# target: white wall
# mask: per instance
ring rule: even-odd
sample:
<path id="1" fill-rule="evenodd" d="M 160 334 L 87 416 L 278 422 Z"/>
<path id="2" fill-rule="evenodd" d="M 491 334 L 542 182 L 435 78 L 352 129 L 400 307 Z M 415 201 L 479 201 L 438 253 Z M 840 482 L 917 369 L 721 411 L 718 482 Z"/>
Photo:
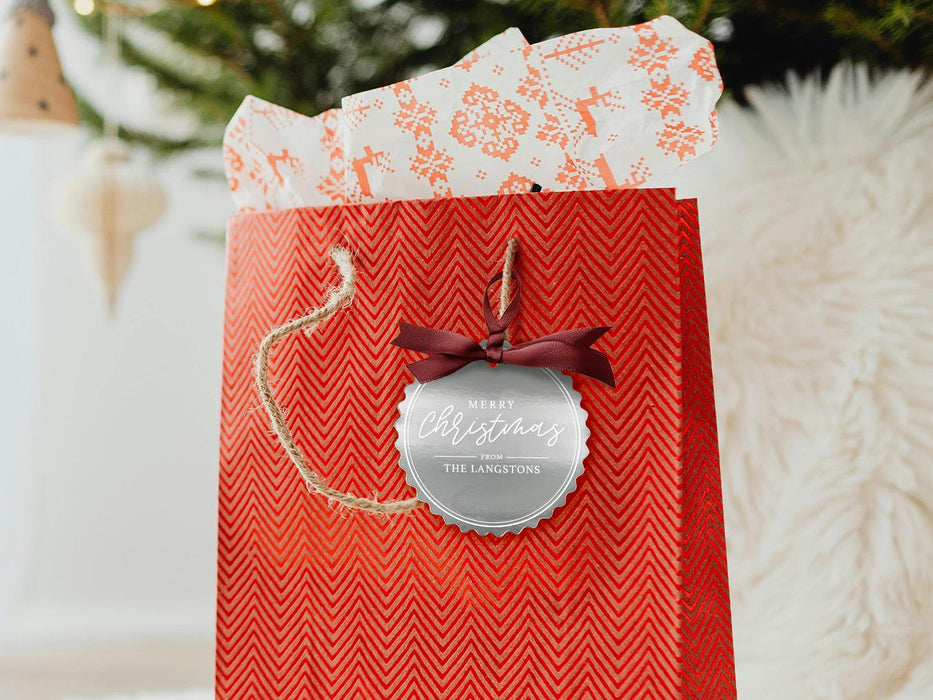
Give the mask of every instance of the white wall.
<path id="1" fill-rule="evenodd" d="M 37 235 L 41 213 L 36 207 L 11 206 L 37 187 L 42 169 L 32 145 L 5 140 L 0 146 L 0 157 L 4 163 L 15 164 L 0 187 L 0 209 L 3 213 L 0 228 L 0 367 L 6 368 L 0 407 L 0 636 L 5 636 L 24 585 L 25 563 L 34 547 L 22 530 L 27 520 L 28 480 L 26 466 L 29 459 L 29 445 L 26 437 L 30 432 L 37 405 L 39 325 L 35 320 L 40 288 L 38 266 L 44 246 L 43 236 Z"/>
<path id="2" fill-rule="evenodd" d="M 0 370 L 5 373 L 0 411 L 0 645 L 180 634 L 212 634 L 216 527 L 216 476 L 223 294 L 223 248 L 194 236 L 201 229 L 220 231 L 232 205 L 222 183 L 190 177 L 190 162 L 160 165 L 159 173 L 169 196 L 169 211 L 157 225 L 137 236 L 136 256 L 113 318 L 108 316 L 79 235 L 55 230 L 46 217 L 50 181 L 75 165 L 83 136 L 47 141 L 0 139 L 0 213 Z M 219 152 L 205 158 L 219 168 Z"/>

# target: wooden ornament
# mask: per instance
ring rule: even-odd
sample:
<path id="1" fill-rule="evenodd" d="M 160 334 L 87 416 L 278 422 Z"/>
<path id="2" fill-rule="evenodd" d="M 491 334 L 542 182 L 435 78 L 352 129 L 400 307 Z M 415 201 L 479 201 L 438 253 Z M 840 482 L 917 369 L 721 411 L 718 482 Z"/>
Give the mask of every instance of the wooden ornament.
<path id="1" fill-rule="evenodd" d="M 53 211 L 58 223 L 64 228 L 88 234 L 94 263 L 103 287 L 109 311 L 114 310 L 120 285 L 129 267 L 133 255 L 134 234 L 156 222 L 166 209 L 166 198 L 162 187 L 153 175 L 133 162 L 130 147 L 116 139 L 103 139 L 92 144 L 85 153 L 77 169 L 67 180 L 63 181 L 54 196 Z"/>
<path id="2" fill-rule="evenodd" d="M 74 95 L 63 74 L 51 31 L 54 17 L 46 0 L 17 0 L 0 25 L 0 128 L 15 131 L 43 131 L 51 128 L 72 127 L 78 125 L 79 117 Z"/>

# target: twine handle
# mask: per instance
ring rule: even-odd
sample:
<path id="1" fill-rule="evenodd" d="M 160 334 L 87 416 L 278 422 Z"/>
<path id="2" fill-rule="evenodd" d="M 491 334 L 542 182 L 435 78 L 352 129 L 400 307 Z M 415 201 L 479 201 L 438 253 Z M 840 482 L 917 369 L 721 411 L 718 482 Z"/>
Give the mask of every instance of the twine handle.
<path id="1" fill-rule="evenodd" d="M 273 430 L 291 460 L 297 468 L 309 489 L 333 501 L 354 509 L 384 514 L 393 514 L 409 512 L 425 504 L 415 497 L 400 500 L 384 501 L 359 497 L 330 487 L 308 464 L 305 455 L 297 444 L 287 423 L 282 406 L 275 399 L 269 375 L 269 363 L 271 352 L 277 342 L 294 332 L 301 330 L 311 334 L 320 323 L 330 318 L 351 302 L 356 290 L 357 272 L 352 260 L 352 253 L 346 248 L 335 246 L 331 249 L 331 257 L 341 275 L 341 285 L 331 289 L 323 306 L 271 330 L 262 340 L 255 361 L 255 378 L 261 402 L 270 419 Z M 500 298 L 500 316 L 508 306 L 513 268 L 518 245 L 517 238 L 510 238 L 507 244 L 503 265 Z"/>
<path id="2" fill-rule="evenodd" d="M 518 246 L 518 239 L 512 236 L 507 243 L 503 263 L 499 305 L 498 316 L 500 319 L 504 316 L 508 308 L 510 302 L 513 271 L 516 254 Z M 505 330 L 505 339 L 507 342 L 510 338 L 510 332 L 507 327 Z"/>

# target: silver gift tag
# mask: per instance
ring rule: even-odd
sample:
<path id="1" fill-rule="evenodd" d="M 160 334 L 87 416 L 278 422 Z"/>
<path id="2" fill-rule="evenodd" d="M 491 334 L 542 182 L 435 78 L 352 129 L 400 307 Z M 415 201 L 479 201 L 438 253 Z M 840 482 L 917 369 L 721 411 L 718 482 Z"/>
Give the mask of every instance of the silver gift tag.
<path id="1" fill-rule="evenodd" d="M 474 362 L 450 375 L 424 384 L 417 381 L 407 387 L 396 426 L 401 465 L 420 499 L 449 524 L 484 534 L 517 533 L 552 515 L 576 487 L 576 479 L 582 474 L 589 433 L 580 395 L 573 387 L 571 378 L 553 370 Z"/>

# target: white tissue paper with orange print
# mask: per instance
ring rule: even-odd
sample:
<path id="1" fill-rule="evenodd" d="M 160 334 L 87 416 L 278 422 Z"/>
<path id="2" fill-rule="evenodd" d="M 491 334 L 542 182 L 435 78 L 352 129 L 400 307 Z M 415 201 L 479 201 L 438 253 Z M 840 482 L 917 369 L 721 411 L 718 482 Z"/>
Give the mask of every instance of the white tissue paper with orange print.
<path id="1" fill-rule="evenodd" d="M 312 118 L 253 96 L 247 96 L 227 126 L 223 148 L 226 177 L 235 202 L 240 210 L 258 210 L 310 206 L 323 206 L 347 203 L 343 144 L 344 132 L 343 116 L 340 109 L 330 109 Z M 529 46 L 519 29 L 511 28 L 487 41 L 462 58 L 459 63 L 472 63 L 486 55 Z"/>
<path id="2" fill-rule="evenodd" d="M 239 208 L 255 209 L 526 192 L 536 183 L 548 191 L 664 186 L 679 165 L 710 149 L 716 138 L 715 104 L 723 90 L 711 44 L 667 16 L 633 27 L 581 31 L 533 45 L 513 43 L 520 34 L 502 35 L 450 68 L 345 98 L 341 108 L 316 116 L 315 127 L 296 141 L 294 123 L 308 118 L 249 97 L 227 129 L 225 155 L 231 189 Z"/>

